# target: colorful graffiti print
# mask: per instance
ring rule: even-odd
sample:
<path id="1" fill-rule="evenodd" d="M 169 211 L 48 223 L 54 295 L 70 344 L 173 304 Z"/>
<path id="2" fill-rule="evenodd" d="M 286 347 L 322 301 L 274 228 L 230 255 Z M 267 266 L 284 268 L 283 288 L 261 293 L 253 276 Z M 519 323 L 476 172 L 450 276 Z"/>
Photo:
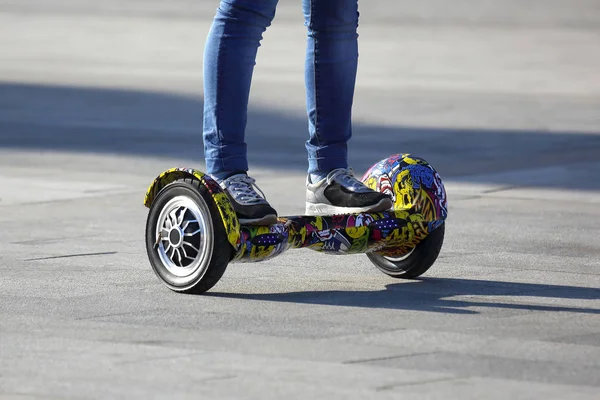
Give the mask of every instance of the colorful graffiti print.
<path id="1" fill-rule="evenodd" d="M 447 217 L 447 198 L 445 188 L 438 172 L 424 159 L 417 157 L 413 157 L 408 154 L 396 154 L 373 165 L 365 174 L 362 180 L 366 185 L 375 190 L 382 191 L 391 195 L 394 201 L 394 210 L 410 209 L 417 213 L 429 214 L 426 219 L 430 219 L 432 226 L 436 226 Z"/>
<path id="2" fill-rule="evenodd" d="M 164 172 L 153 182 L 147 192 L 144 204 L 149 207 L 157 193 L 169 183 L 187 175 L 195 177 L 207 188 L 215 202 L 226 230 L 229 242 L 236 252 L 231 262 L 259 261 L 269 259 L 291 248 L 306 248 L 331 254 L 348 254 L 374 252 L 387 256 L 399 256 L 407 254 L 434 229 L 444 222 L 447 216 L 447 201 L 446 192 L 440 176 L 425 160 L 405 154 L 396 154 L 373 165 L 362 178 L 363 182 L 372 189 L 389 194 L 393 200 L 393 209 L 387 212 L 323 216 L 295 216 L 279 218 L 278 223 L 270 226 L 241 226 L 227 195 L 211 177 L 193 169 L 185 168 L 175 168 Z"/>
<path id="3" fill-rule="evenodd" d="M 395 210 L 406 210 L 410 212 L 412 220 L 405 226 L 403 234 L 399 234 L 398 239 L 393 243 L 388 242 L 385 246 L 380 246 L 378 253 L 390 256 L 397 256 L 406 254 L 431 232 L 444 222 L 447 217 L 447 200 L 445 188 L 438 172 L 424 159 L 406 154 L 396 154 L 373 165 L 363 176 L 363 182 L 373 189 L 389 193 L 393 198 Z"/>
<path id="4" fill-rule="evenodd" d="M 240 244 L 240 225 L 236 214 L 231 203 L 226 195 L 215 180 L 197 169 L 177 167 L 169 169 L 161 173 L 151 184 L 147 190 L 144 200 L 144 206 L 150 207 L 158 193 L 167 185 L 185 177 L 191 177 L 200 181 L 207 189 L 214 200 L 225 228 L 229 244 L 230 243 L 236 250 Z"/>
<path id="5" fill-rule="evenodd" d="M 368 213 L 330 216 L 298 216 L 281 218 L 277 224 L 267 227 L 256 227 L 242 226 L 242 245 L 234 257 L 234 261 L 253 261 L 271 258 L 290 248 L 306 248 L 325 253 L 346 254 L 364 253 L 388 248 L 392 248 L 394 254 L 400 251 L 408 251 L 428 235 L 427 222 L 421 214 L 412 214 L 407 211 L 401 210 L 379 213 Z"/>

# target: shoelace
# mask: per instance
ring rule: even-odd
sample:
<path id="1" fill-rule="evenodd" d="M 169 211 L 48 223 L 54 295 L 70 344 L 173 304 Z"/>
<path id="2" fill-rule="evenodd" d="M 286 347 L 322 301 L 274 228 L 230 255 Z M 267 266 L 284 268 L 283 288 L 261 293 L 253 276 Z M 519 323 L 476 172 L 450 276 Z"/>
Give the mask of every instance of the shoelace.
<path id="1" fill-rule="evenodd" d="M 235 199 L 242 204 L 253 204 L 265 202 L 265 195 L 255 184 L 255 179 L 245 175 L 242 176 L 230 178 L 224 181 L 226 188 Z M 261 195 L 256 192 L 255 188 L 259 191 Z"/>
<path id="2" fill-rule="evenodd" d="M 332 171 L 327 177 L 327 185 L 334 181 L 336 181 L 345 187 L 355 192 L 367 192 L 371 190 L 366 186 L 354 176 L 354 172 L 352 168 L 345 169 L 341 168 Z"/>

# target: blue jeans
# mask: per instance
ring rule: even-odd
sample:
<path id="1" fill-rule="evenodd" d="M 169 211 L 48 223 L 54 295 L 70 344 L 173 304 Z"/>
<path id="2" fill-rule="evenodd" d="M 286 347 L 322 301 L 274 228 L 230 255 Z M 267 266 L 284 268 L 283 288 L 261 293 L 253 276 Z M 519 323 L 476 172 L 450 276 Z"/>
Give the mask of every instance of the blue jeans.
<path id="1" fill-rule="evenodd" d="M 263 34 L 274 18 L 278 0 L 221 0 L 207 39 L 204 56 L 204 105 L 203 134 L 206 166 L 209 174 L 248 170 L 245 137 L 248 104 L 252 77 L 258 48 Z M 338 168 L 347 168 L 347 144 L 352 134 L 351 115 L 358 60 L 358 0 L 301 0 L 307 32 L 307 43 L 305 63 L 306 104 L 309 130 L 306 145 L 309 173 L 322 172 Z"/>

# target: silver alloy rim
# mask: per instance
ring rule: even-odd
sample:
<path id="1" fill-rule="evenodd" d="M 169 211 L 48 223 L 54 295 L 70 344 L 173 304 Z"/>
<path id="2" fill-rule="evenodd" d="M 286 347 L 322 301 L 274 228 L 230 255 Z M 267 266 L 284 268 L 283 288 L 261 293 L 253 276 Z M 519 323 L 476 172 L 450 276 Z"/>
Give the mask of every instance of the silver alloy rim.
<path id="1" fill-rule="evenodd" d="M 403 261 L 406 259 L 415 251 L 416 247 L 415 245 L 407 254 L 397 257 L 392 257 L 384 256 L 382 257 L 389 261 L 394 263 Z"/>
<path id="2" fill-rule="evenodd" d="M 213 243 L 213 229 L 208 208 L 203 200 L 199 204 L 190 198 L 183 196 L 177 196 L 170 200 L 162 209 L 157 221 L 155 235 L 158 253 L 164 267 L 173 275 L 182 278 L 192 275 L 203 275 L 211 259 L 211 251 Z"/>

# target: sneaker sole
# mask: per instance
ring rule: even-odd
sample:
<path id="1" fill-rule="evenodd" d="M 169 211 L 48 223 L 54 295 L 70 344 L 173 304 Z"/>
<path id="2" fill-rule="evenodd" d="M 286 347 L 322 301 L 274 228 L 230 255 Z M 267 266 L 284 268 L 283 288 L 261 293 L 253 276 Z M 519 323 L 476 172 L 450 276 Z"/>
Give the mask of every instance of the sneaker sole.
<path id="1" fill-rule="evenodd" d="M 380 202 L 374 205 L 365 207 L 339 207 L 328 204 L 320 203 L 312 204 L 314 203 L 307 203 L 305 210 L 306 215 L 315 216 L 317 215 L 322 216 L 326 216 L 344 214 L 351 214 L 367 212 L 380 212 L 389 210 L 393 205 L 391 199 L 382 199 Z"/>
<path id="2" fill-rule="evenodd" d="M 271 214 L 260 218 L 254 219 L 248 219 L 238 218 L 241 225 L 272 225 L 277 223 L 277 216 L 273 214 Z"/>

